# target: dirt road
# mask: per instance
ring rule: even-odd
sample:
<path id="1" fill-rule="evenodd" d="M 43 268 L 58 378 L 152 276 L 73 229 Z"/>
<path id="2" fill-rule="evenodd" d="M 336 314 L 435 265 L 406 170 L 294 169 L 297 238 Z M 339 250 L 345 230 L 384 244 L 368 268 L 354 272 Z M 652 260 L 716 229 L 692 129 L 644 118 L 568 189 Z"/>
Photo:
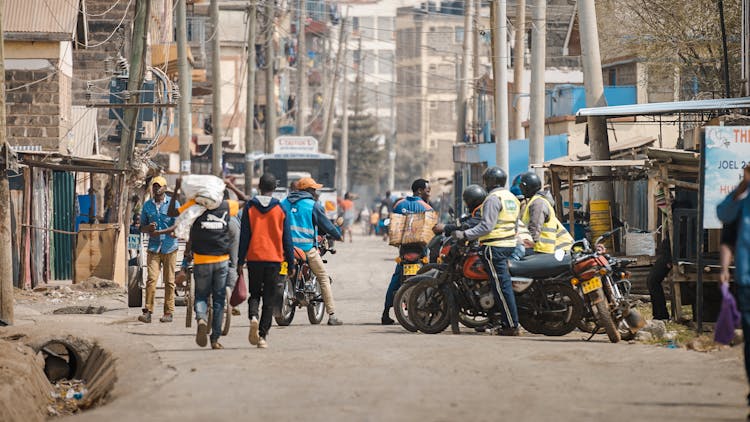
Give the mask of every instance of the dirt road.
<path id="1" fill-rule="evenodd" d="M 744 420 L 747 410 L 744 399 L 747 389 L 738 349 L 709 354 L 645 345 L 609 344 L 602 335 L 588 343 L 579 332 L 557 339 L 526 334 L 519 338 L 502 338 L 466 331 L 461 336 L 410 334 L 398 326 L 379 326 L 384 291 L 393 268 L 394 250 L 375 238 L 358 238 L 351 244 L 338 245 L 339 253 L 329 258 L 338 312 L 345 323 L 344 327 L 311 326 L 301 312 L 290 327 L 272 327 L 267 350 L 252 348 L 247 341 L 247 310 L 233 320 L 231 333 L 221 341 L 227 349 L 218 352 L 195 346 L 194 331 L 184 328 L 184 308 L 180 308 L 173 324 L 142 324 L 134 321 L 139 309 L 125 309 L 96 316 L 51 316 L 28 313 L 26 320 L 99 339 L 119 357 L 118 370 L 120 378 L 109 404 L 72 419 L 96 421 L 136 420 L 141 421 L 235 420 L 391 421 L 604 420 Z"/>

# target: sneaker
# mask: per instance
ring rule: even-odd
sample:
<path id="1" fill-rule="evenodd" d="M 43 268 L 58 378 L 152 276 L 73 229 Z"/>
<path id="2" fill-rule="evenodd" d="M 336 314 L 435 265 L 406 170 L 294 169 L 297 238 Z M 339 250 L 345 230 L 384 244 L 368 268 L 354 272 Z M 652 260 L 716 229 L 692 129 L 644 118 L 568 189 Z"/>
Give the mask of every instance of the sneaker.
<path id="1" fill-rule="evenodd" d="M 145 312 L 140 316 L 138 317 L 138 321 L 145 323 L 151 323 L 152 315 L 150 312 Z"/>
<path id="2" fill-rule="evenodd" d="M 164 314 L 159 320 L 160 322 L 165 323 L 169 323 L 173 322 L 173 318 L 172 314 Z"/>
<path id="3" fill-rule="evenodd" d="M 241 312 L 239 308 L 233 307 L 231 309 L 232 316 L 240 316 L 241 314 Z"/>
<path id="4" fill-rule="evenodd" d="M 338 326 L 343 324 L 343 322 L 334 315 L 336 314 L 330 314 L 329 317 L 327 324 L 327 325 L 332 326 Z"/>
<path id="5" fill-rule="evenodd" d="M 215 350 L 225 349 L 224 348 L 222 344 L 221 344 L 217 341 L 212 341 L 211 344 L 211 348 Z"/>
<path id="6" fill-rule="evenodd" d="M 207 322 L 203 319 L 199 319 L 197 324 L 196 343 L 198 345 L 201 347 L 205 347 L 208 343 L 208 330 L 209 330 Z"/>
<path id="7" fill-rule="evenodd" d="M 504 328 L 499 331 L 497 335 L 504 336 L 519 336 L 520 332 L 519 328 L 515 327 L 512 328 L 510 327 L 506 328 Z"/>
<path id="8" fill-rule="evenodd" d="M 392 325 L 396 322 L 394 320 L 389 317 L 389 312 L 386 308 L 386 310 L 384 310 L 381 318 L 381 324 L 384 325 Z"/>
<path id="9" fill-rule="evenodd" d="M 265 337 L 260 337 L 258 341 L 257 346 L 259 348 L 264 349 L 268 347 L 267 341 L 266 341 Z"/>
<path id="10" fill-rule="evenodd" d="M 260 340 L 259 331 L 259 322 L 256 316 L 251 318 L 250 324 L 250 328 L 248 336 L 248 339 L 251 345 L 259 345 L 259 338 Z"/>

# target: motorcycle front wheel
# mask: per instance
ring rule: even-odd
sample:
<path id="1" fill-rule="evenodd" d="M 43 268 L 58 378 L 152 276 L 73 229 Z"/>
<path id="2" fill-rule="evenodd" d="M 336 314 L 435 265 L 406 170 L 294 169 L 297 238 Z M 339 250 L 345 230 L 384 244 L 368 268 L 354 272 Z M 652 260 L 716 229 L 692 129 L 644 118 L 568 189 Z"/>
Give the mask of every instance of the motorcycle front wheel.
<path id="1" fill-rule="evenodd" d="M 615 343 L 619 342 L 621 338 L 620 332 L 619 332 L 610 312 L 609 305 L 606 297 L 603 292 L 604 291 L 599 290 L 599 300 L 595 305 L 595 309 L 599 326 L 604 327 L 610 342 Z"/>
<path id="2" fill-rule="evenodd" d="M 485 327 L 489 324 L 489 319 L 485 316 L 471 316 L 464 313 L 465 312 L 460 312 L 458 317 L 461 324 L 468 328 L 475 329 Z"/>
<path id="3" fill-rule="evenodd" d="M 279 310 L 278 315 L 274 315 L 274 319 L 279 326 L 286 326 L 290 325 L 294 317 L 296 309 L 293 302 L 294 298 L 294 291 L 293 280 L 287 277 L 284 283 L 284 288 L 282 292 L 282 297 L 281 306 Z"/>
<path id="4" fill-rule="evenodd" d="M 402 285 L 397 291 L 394 297 L 394 313 L 397 320 L 402 327 L 411 332 L 417 332 L 418 328 L 413 324 L 409 318 L 408 309 L 408 303 L 410 295 L 416 283 L 408 283 Z"/>
<path id="5" fill-rule="evenodd" d="M 428 279 L 420 282 L 415 285 L 410 292 L 408 305 L 409 313 L 409 318 L 414 325 L 422 332 L 426 334 L 436 334 L 445 330 L 450 324 L 450 316 L 448 302 L 445 292 L 438 286 L 436 280 L 432 279 Z"/>
<path id="6" fill-rule="evenodd" d="M 313 283 L 315 287 L 314 296 L 307 306 L 307 313 L 309 322 L 314 325 L 320 324 L 323 319 L 325 312 L 325 307 L 324 303 L 322 299 L 322 294 L 320 285 L 316 277 L 313 274 Z"/>
<path id="7" fill-rule="evenodd" d="M 563 336 L 573 331 L 581 320 L 583 309 L 583 302 L 577 291 L 570 284 L 560 283 L 547 283 L 542 286 L 542 302 L 537 304 L 538 311 L 535 315 L 530 309 L 526 312 L 519 312 L 519 322 L 527 331 L 548 336 Z"/>

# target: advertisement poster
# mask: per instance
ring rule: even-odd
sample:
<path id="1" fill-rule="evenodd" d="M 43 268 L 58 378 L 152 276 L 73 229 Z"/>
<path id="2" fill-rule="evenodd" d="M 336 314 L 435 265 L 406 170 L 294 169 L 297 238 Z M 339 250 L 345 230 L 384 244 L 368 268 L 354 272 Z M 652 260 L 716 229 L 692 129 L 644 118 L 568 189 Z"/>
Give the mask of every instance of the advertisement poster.
<path id="1" fill-rule="evenodd" d="M 743 175 L 743 169 L 750 161 L 750 126 L 710 126 L 705 128 L 705 160 L 704 179 L 705 183 L 704 198 L 704 229 L 718 229 L 723 227 L 716 214 L 716 207 L 727 195 L 733 191 L 742 179 Z"/>

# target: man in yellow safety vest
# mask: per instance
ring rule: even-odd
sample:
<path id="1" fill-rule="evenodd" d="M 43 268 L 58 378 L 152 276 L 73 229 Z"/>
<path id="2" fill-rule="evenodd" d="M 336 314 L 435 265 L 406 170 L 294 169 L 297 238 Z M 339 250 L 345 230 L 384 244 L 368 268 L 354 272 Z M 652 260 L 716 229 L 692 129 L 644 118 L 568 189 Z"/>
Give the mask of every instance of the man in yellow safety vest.
<path id="1" fill-rule="evenodd" d="M 514 253 L 516 245 L 516 226 L 520 208 L 519 201 L 509 190 L 505 189 L 507 178 L 505 171 L 498 167 L 490 167 L 483 173 L 483 184 L 489 193 L 482 204 L 481 221 L 474 227 L 465 231 L 455 231 L 452 236 L 459 239 L 479 239 L 482 249 L 481 255 L 486 267 L 490 273 L 490 280 L 496 303 L 499 308 L 499 316 L 491 318 L 500 325 L 498 334 L 503 335 L 515 336 L 519 335 L 518 314 L 511 280 L 507 265 L 508 258 Z"/>
<path id="2" fill-rule="evenodd" d="M 541 179 L 533 172 L 526 172 L 521 174 L 519 187 L 524 196 L 528 200 L 521 217 L 521 221 L 526 225 L 533 240 L 533 248 L 535 253 L 554 253 L 557 249 L 570 250 L 573 243 L 572 237 L 556 217 L 554 209 L 550 201 L 541 190 Z"/>

